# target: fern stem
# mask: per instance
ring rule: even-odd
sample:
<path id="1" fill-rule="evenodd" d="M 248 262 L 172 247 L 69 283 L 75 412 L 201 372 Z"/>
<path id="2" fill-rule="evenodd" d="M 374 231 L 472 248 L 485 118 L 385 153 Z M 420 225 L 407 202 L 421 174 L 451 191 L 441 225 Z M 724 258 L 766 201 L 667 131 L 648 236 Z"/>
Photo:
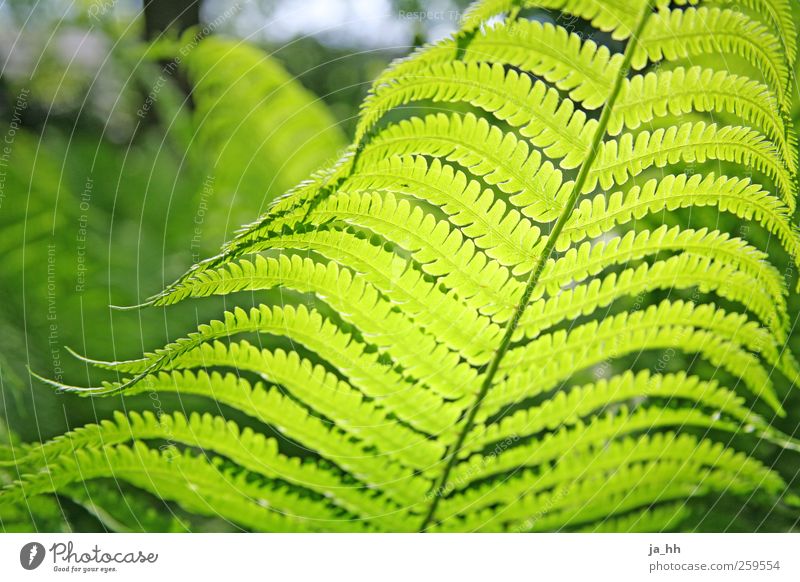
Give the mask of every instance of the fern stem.
<path id="1" fill-rule="evenodd" d="M 425 532 L 433 520 L 442 495 L 436 492 L 444 491 L 458 454 L 462 447 L 467 435 L 474 426 L 476 416 L 496 375 L 500 363 L 508 349 L 521 317 L 528 305 L 530 298 L 553 251 L 557 240 L 576 204 L 598 152 L 598 146 L 605 135 L 614 105 L 621 89 L 622 83 L 630 70 L 632 59 L 640 37 L 647 22 L 653 11 L 654 0 L 648 0 L 636 29 L 625 49 L 623 61 L 611 92 L 603 108 L 598 125 L 592 139 L 590 151 L 580 170 L 563 210 L 556 222 L 528 279 L 522 296 L 507 326 L 500 344 L 490 364 L 473 405 L 469 411 L 456 441 L 451 449 L 440 481 L 435 489 L 431 504 L 420 527 L 420 532 Z"/>

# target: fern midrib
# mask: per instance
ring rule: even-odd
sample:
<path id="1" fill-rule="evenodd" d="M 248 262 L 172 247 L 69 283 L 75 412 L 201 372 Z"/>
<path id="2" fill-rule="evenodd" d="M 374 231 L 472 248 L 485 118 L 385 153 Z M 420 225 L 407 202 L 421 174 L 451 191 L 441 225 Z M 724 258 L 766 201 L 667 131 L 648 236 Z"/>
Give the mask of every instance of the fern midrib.
<path id="1" fill-rule="evenodd" d="M 449 457 L 446 462 L 440 481 L 432 491 L 443 491 L 468 433 L 472 430 L 478 412 L 493 382 L 501 361 L 508 350 L 514 333 L 536 287 L 542 272 L 555 247 L 556 241 L 571 215 L 577 202 L 599 150 L 600 143 L 605 135 L 615 103 L 620 93 L 623 82 L 631 68 L 632 59 L 640 37 L 648 20 L 653 13 L 653 4 L 655 0 L 648 0 L 635 30 L 626 47 L 623 60 L 611 92 L 604 106 L 592 140 L 587 159 L 582 165 L 569 197 L 540 254 L 535 268 L 531 272 L 523 294 L 507 326 L 500 344 L 490 364 L 475 400 L 463 424 L 456 441 L 448 453 Z M 433 494 L 431 503 L 420 528 L 420 532 L 425 532 L 433 520 L 442 495 Z"/>

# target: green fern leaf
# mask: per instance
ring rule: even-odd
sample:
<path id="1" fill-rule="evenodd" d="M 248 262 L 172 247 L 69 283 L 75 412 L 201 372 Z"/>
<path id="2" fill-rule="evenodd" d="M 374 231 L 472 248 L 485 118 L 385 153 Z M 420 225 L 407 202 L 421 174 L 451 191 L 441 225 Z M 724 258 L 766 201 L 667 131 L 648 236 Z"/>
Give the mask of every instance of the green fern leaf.
<path id="1" fill-rule="evenodd" d="M 82 395 L 168 393 L 208 399 L 247 418 L 246 429 L 220 415 L 129 413 L 22 449 L 23 454 L 1 464 L 20 468 L 20 478 L 0 496 L 0 512 L 25 495 L 65 494 L 79 483 L 113 476 L 201 517 L 212 511 L 244 529 L 278 531 L 658 531 L 677 528 L 690 516 L 685 501 L 746 494 L 766 503 L 793 496 L 791 480 L 744 443 L 759 439 L 796 453 L 800 444 L 786 434 L 798 418 L 784 403 L 800 369 L 788 345 L 791 324 L 790 270 L 800 265 L 796 224 L 797 142 L 788 112 L 796 30 L 785 0 L 746 0 L 740 12 L 719 1 L 484 0 L 471 8 L 455 36 L 415 51 L 380 75 L 362 106 L 354 143 L 333 163 L 275 200 L 265 214 L 147 303 L 162 306 L 217 295 L 231 299 L 230 311 L 165 346 L 128 361 L 84 360 L 119 376 L 95 389 L 51 384 Z M 561 26 L 560 14 L 578 18 L 626 45 L 620 54 Z M 527 19 L 528 10 L 552 12 L 553 24 Z"/>

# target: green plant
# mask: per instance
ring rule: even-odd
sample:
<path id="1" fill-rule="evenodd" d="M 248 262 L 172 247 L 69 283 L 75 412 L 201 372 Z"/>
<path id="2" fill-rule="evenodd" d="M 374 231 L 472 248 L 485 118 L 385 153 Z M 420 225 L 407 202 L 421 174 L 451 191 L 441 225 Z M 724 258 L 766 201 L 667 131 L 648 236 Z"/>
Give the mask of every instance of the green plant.
<path id="1" fill-rule="evenodd" d="M 654 530 L 680 527 L 691 511 L 690 500 L 734 495 L 796 515 L 797 496 L 778 469 L 761 460 L 777 448 L 796 449 L 797 418 L 781 419 L 799 368 L 786 344 L 791 324 L 787 277 L 777 266 L 798 264 L 798 235 L 795 226 L 797 147 L 789 116 L 797 31 L 785 0 L 748 0 L 732 11 L 723 0 L 671 9 L 667 0 L 485 0 L 470 9 L 458 34 L 396 63 L 377 79 L 362 108 L 354 143 L 339 162 L 291 190 L 212 258 L 200 263 L 148 303 L 161 306 L 192 298 L 248 292 L 255 305 L 237 308 L 163 348 L 128 361 L 87 361 L 120 377 L 97 388 L 57 387 L 87 395 L 157 392 L 208 397 L 220 406 L 219 415 L 128 413 L 16 453 L 23 477 L 2 494 L 5 504 L 112 475 L 199 515 L 218 515 L 244 528 L 258 530 L 536 531 L 557 529 Z M 561 24 L 526 19 L 526 10 L 542 8 L 584 20 L 625 48 L 621 53 L 567 31 Z M 433 104 L 447 111 L 418 117 L 414 108 Z M 267 289 L 281 291 L 273 303 L 262 302 Z M 717 224 L 740 225 L 739 233 L 721 231 Z"/>

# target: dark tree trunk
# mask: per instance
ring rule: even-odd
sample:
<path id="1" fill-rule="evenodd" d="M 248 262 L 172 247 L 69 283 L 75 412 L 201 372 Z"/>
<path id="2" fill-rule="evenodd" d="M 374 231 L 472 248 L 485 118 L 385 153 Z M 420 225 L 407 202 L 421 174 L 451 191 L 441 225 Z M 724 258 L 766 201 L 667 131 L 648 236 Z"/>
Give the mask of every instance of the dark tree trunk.
<path id="1" fill-rule="evenodd" d="M 144 0 L 145 40 L 158 39 L 165 31 L 170 30 L 179 34 L 193 26 L 200 25 L 200 8 L 202 0 Z M 169 74 L 188 98 L 186 105 L 192 109 L 191 88 L 189 82 L 181 71 L 176 69 L 170 69 Z M 164 71 L 172 62 L 168 59 L 159 62 Z"/>
<path id="2" fill-rule="evenodd" d="M 144 5 L 145 27 L 145 37 L 149 40 L 156 38 L 165 30 L 172 29 L 182 32 L 192 26 L 199 24 L 200 0 L 145 0 Z"/>

